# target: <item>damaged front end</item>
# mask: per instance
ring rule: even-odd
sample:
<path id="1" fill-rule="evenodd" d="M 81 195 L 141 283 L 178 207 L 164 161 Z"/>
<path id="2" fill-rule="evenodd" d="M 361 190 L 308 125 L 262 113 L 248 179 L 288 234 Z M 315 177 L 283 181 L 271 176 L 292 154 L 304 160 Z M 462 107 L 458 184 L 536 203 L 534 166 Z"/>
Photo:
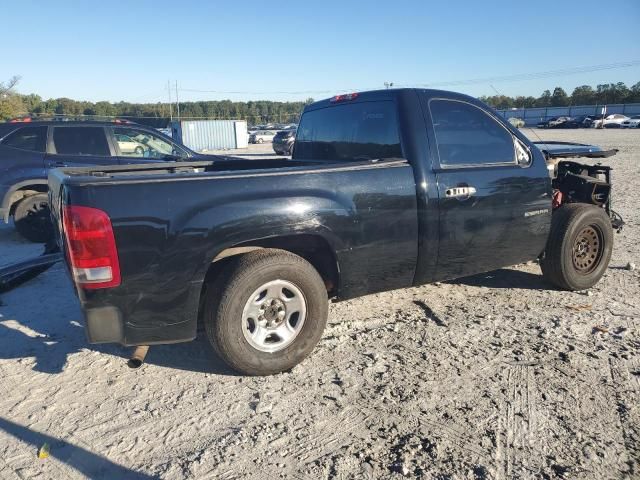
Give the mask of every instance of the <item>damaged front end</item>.
<path id="1" fill-rule="evenodd" d="M 592 204 L 604 208 L 611 220 L 612 228 L 618 232 L 622 230 L 625 223 L 620 215 L 612 209 L 612 186 L 611 167 L 599 164 L 591 165 L 560 159 L 573 157 L 592 158 L 606 158 L 614 155 L 619 151 L 615 149 L 604 150 L 597 146 L 573 143 L 555 142 L 536 142 L 536 146 L 542 151 L 552 172 L 553 204 L 553 210 L 566 203 L 581 203 Z"/>

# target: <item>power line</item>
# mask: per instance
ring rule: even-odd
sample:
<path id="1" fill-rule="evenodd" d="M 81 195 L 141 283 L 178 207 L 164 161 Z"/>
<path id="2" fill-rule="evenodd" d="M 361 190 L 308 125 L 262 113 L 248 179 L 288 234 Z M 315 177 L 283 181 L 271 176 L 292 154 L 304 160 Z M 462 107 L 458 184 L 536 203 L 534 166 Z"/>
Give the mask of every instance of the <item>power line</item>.
<path id="1" fill-rule="evenodd" d="M 640 60 L 635 60 L 631 61 L 587 66 L 570 67 L 561 69 L 510 75 L 447 81 L 430 83 L 396 84 L 393 86 L 402 87 L 429 87 L 460 86 L 487 83 L 486 84 L 501 82 L 522 81 L 593 72 L 610 70 L 640 66 Z M 329 94 L 339 92 L 358 91 L 377 89 L 378 87 L 371 88 L 320 90 L 278 91 L 236 91 L 214 90 L 183 88 L 179 89 L 184 92 L 201 93 L 210 93 L 230 95 L 234 94 L 253 95 L 269 95 L 278 94 L 291 95 L 314 94 Z"/>

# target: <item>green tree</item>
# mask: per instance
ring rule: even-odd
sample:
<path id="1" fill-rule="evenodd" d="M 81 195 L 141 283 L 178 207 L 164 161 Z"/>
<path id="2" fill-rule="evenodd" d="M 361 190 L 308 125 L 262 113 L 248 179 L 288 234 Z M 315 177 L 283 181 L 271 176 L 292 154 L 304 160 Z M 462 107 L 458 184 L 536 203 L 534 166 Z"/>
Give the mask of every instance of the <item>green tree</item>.
<path id="1" fill-rule="evenodd" d="M 595 93 L 592 87 L 588 85 L 583 85 L 575 88 L 571 95 L 571 105 L 590 105 L 595 103 Z"/>
<path id="2" fill-rule="evenodd" d="M 560 87 L 556 87 L 553 92 L 551 99 L 551 106 L 558 107 L 565 106 L 569 106 L 569 98 L 565 90 Z"/>
<path id="3" fill-rule="evenodd" d="M 545 90 L 541 96 L 536 100 L 535 106 L 538 107 L 547 107 L 551 106 L 551 98 L 552 96 L 550 91 L 549 90 Z"/>

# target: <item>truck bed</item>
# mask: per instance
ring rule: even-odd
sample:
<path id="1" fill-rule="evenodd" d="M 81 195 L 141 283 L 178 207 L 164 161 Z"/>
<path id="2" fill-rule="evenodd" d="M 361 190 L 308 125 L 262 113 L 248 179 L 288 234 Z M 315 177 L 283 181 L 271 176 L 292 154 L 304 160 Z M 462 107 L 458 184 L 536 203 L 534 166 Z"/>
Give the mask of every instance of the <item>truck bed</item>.
<path id="1" fill-rule="evenodd" d="M 312 173 L 320 171 L 329 171 L 337 169 L 344 170 L 367 168 L 378 166 L 383 168 L 407 164 L 406 160 L 402 159 L 378 161 L 340 162 L 333 163 L 291 160 L 286 158 L 262 160 L 248 160 L 222 157 L 221 160 L 189 162 L 166 162 L 154 164 L 102 166 L 63 168 L 52 172 L 51 176 L 60 180 L 65 179 L 65 183 L 78 184 L 115 182 L 148 182 L 174 180 L 181 178 L 209 178 L 218 177 L 225 178 L 241 176 L 264 175 L 277 175 L 291 173 L 299 173 L 303 170 Z"/>

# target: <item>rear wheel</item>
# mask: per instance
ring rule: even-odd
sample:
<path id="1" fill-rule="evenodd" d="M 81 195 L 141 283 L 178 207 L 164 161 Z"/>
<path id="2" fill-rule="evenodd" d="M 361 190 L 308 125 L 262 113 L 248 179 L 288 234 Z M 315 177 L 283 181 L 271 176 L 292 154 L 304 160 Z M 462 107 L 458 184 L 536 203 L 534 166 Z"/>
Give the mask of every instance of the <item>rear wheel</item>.
<path id="1" fill-rule="evenodd" d="M 260 138 L 257 140 L 257 144 L 258 143 L 262 144 L 264 141 L 262 138 Z"/>
<path id="2" fill-rule="evenodd" d="M 138 146 L 134 148 L 134 153 L 141 156 L 144 154 L 144 150 L 143 147 L 139 146 Z"/>
<path id="3" fill-rule="evenodd" d="M 45 243 L 53 237 L 53 227 L 51 222 L 48 204 L 48 195 L 44 193 L 40 193 L 23 198 L 17 205 L 14 214 L 14 221 L 16 229 L 21 236 L 32 242 Z"/>
<path id="4" fill-rule="evenodd" d="M 562 205 L 553 215 L 551 230 L 541 265 L 542 271 L 545 278 L 556 286 L 568 290 L 582 290 L 590 288 L 600 280 L 607 268 L 611 257 L 613 242 L 613 232 L 610 220 L 604 209 L 592 205 L 575 203 Z"/>
<path id="5" fill-rule="evenodd" d="M 282 250 L 264 249 L 239 256 L 230 263 L 205 290 L 204 321 L 209 341 L 224 361 L 237 371 L 250 375 L 269 375 L 287 370 L 299 363 L 311 352 L 321 337 L 326 323 L 328 308 L 328 299 L 323 280 L 313 266 L 301 257 Z"/>

